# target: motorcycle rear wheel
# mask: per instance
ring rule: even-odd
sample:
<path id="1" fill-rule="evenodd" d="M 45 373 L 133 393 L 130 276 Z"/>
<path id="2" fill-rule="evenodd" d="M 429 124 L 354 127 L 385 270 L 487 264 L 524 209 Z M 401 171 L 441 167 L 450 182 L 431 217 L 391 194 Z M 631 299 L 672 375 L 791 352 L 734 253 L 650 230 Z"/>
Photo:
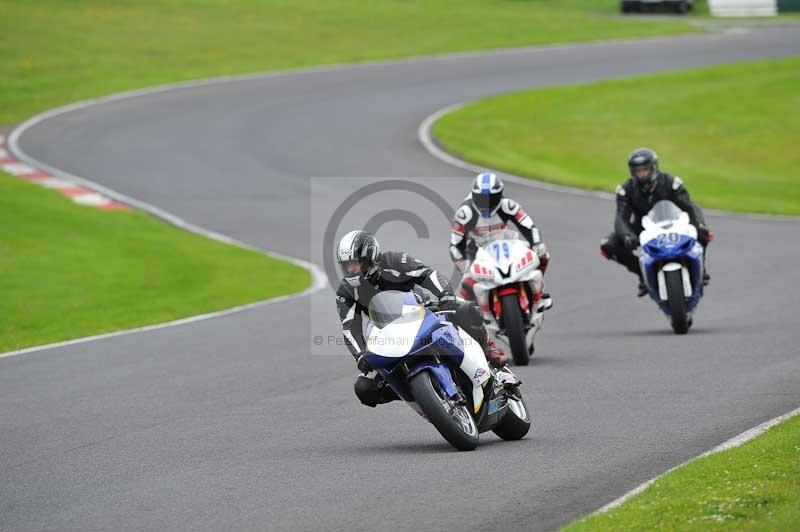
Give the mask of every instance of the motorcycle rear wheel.
<path id="1" fill-rule="evenodd" d="M 531 424 L 530 412 L 522 395 L 518 398 L 509 398 L 509 403 L 508 410 L 498 425 L 492 429 L 495 434 L 504 440 L 512 441 L 521 439 L 529 432 Z"/>

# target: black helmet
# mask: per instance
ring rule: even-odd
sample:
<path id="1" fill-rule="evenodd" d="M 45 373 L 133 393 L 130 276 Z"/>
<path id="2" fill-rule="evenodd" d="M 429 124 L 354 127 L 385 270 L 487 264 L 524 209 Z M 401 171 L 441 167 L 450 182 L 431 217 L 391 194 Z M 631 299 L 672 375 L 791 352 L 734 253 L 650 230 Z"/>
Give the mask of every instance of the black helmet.
<path id="1" fill-rule="evenodd" d="M 628 156 L 628 165 L 631 176 L 639 187 L 652 184 L 656 179 L 659 173 L 658 158 L 656 152 L 651 149 L 642 147 L 635 150 Z"/>
<path id="2" fill-rule="evenodd" d="M 374 274 L 377 270 L 377 265 L 380 248 L 378 243 L 373 235 L 362 230 L 355 230 L 346 234 L 339 242 L 337 249 L 337 260 L 345 281 L 351 286 L 355 287 L 360 286 L 361 282 Z"/>
<path id="3" fill-rule="evenodd" d="M 498 209 L 503 198 L 504 183 L 496 174 L 489 172 L 485 172 L 480 174 L 474 179 L 471 190 L 471 197 L 473 205 L 481 214 L 485 218 L 491 217 Z"/>

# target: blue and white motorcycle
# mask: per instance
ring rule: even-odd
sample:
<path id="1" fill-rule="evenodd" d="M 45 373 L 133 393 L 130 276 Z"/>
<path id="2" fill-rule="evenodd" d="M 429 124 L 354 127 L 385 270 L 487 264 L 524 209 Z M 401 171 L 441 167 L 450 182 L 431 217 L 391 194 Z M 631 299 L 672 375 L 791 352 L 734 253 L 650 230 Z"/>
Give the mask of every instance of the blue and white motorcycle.
<path id="1" fill-rule="evenodd" d="M 520 391 L 518 378 L 509 369 L 495 370 L 490 368 L 480 345 L 466 331 L 447 320 L 449 312 L 434 312 L 423 303 L 414 292 L 386 291 L 373 296 L 369 306 L 369 320 L 366 326 L 368 361 L 400 398 L 430 422 L 449 443 L 459 450 L 471 450 L 477 447 L 480 433 L 491 430 L 504 440 L 519 440 L 527 434 L 531 423 L 529 411 Z"/>
<path id="2" fill-rule="evenodd" d="M 640 235 L 642 253 L 639 259 L 642 272 L 651 297 L 670 319 L 673 330 L 678 334 L 686 334 L 693 323 L 692 315 L 703 295 L 703 249 L 697 240 L 697 230 L 690 222 L 689 215 L 670 201 L 664 200 L 657 202 L 642 220 L 643 230 Z"/>

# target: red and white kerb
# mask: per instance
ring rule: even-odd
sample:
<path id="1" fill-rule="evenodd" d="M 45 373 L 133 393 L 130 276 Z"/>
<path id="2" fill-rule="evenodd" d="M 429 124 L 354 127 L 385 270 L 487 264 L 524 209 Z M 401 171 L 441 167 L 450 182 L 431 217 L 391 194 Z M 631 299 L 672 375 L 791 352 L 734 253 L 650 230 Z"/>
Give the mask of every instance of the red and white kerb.
<path id="1" fill-rule="evenodd" d="M 91 190 L 82 187 L 71 181 L 61 178 L 52 176 L 19 161 L 13 158 L 5 148 L 5 137 L 0 134 L 0 170 L 35 184 L 57 190 L 77 204 L 95 207 L 106 211 L 125 210 L 130 210 L 129 207 Z"/>

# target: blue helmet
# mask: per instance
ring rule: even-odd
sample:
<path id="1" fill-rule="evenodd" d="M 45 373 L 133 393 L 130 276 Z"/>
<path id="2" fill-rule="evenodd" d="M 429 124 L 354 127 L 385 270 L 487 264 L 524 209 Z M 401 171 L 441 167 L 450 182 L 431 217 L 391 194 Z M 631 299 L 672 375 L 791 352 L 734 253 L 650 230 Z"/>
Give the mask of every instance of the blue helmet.
<path id="1" fill-rule="evenodd" d="M 472 184 L 471 195 L 472 202 L 475 208 L 480 212 L 483 217 L 488 218 L 495 214 L 499 208 L 503 197 L 504 184 L 500 177 L 493 173 L 489 172 L 485 172 L 476 176 Z"/>

